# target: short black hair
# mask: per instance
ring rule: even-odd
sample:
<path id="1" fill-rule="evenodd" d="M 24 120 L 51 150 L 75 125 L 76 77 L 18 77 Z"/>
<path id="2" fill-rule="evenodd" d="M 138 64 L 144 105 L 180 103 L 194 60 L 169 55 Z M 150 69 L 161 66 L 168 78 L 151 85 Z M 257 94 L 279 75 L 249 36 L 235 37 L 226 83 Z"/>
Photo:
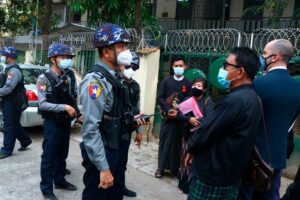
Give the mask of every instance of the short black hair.
<path id="1" fill-rule="evenodd" d="M 192 84 L 196 84 L 194 83 L 201 82 L 202 84 L 204 89 L 207 89 L 207 80 L 204 78 L 198 78 L 194 80 Z"/>
<path id="2" fill-rule="evenodd" d="M 260 67 L 260 63 L 259 58 L 256 52 L 248 47 L 235 47 L 230 53 L 234 55 L 235 55 L 235 60 L 238 66 L 239 66 L 243 67 L 247 74 L 250 79 L 253 80 L 258 72 L 258 71 Z"/>
<path id="3" fill-rule="evenodd" d="M 185 58 L 182 56 L 175 56 L 173 57 L 172 57 L 171 61 L 171 65 L 175 64 L 174 63 L 174 62 L 182 60 L 185 64 Z"/>

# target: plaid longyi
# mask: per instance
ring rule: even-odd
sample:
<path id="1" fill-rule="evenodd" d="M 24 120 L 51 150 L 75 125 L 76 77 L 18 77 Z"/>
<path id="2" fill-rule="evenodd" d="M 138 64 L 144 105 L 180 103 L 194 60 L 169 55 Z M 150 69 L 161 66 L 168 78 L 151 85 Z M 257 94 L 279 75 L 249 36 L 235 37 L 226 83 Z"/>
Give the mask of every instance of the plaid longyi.
<path id="1" fill-rule="evenodd" d="M 236 184 L 232 186 L 225 187 L 213 186 L 205 184 L 199 180 L 200 179 L 194 177 L 191 184 L 190 189 L 188 196 L 188 200 L 236 200 L 237 198 L 238 191 L 237 186 L 237 184 Z"/>

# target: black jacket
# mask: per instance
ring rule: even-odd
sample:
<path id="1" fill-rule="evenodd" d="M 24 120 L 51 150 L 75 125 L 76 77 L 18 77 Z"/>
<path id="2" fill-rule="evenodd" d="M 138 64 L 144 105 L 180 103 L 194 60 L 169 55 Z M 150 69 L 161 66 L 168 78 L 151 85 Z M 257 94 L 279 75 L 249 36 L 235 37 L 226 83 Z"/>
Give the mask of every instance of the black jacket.
<path id="1" fill-rule="evenodd" d="M 188 152 L 192 153 L 195 156 L 192 165 L 192 173 L 203 182 L 210 185 L 219 186 L 229 186 L 235 184 L 242 176 L 242 174 L 249 160 L 251 151 L 255 141 L 255 135 L 262 119 L 262 113 L 258 98 L 251 85 L 243 85 L 234 89 L 217 103 L 214 112 L 204 120 L 201 126 L 193 135 L 188 144 Z"/>

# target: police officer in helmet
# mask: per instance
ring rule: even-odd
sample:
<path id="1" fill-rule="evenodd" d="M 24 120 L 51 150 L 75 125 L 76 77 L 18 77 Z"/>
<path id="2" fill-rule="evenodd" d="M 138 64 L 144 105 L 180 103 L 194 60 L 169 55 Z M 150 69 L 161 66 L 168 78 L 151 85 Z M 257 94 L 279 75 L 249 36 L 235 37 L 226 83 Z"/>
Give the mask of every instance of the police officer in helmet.
<path id="1" fill-rule="evenodd" d="M 82 165 L 85 169 L 83 180 L 85 187 L 83 191 L 82 199 L 91 200 L 97 199 L 106 200 L 111 199 L 115 200 L 124 199 L 118 178 L 116 174 L 120 158 L 120 147 L 123 103 L 122 84 L 118 78 L 117 71 L 120 65 L 130 65 L 132 59 L 132 55 L 128 49 L 128 45 L 130 41 L 130 36 L 128 32 L 120 26 L 113 24 L 105 24 L 96 30 L 94 46 L 98 49 L 100 60 L 86 75 L 83 79 L 79 87 L 80 93 L 80 98 L 82 103 L 84 119 L 82 129 L 83 142 L 80 144 L 82 153 L 83 161 Z"/>
<path id="2" fill-rule="evenodd" d="M 1 106 L 2 108 L 4 124 L 4 135 L 3 146 L 0 151 L 0 159 L 6 158 L 12 154 L 15 144 L 17 138 L 22 146 L 17 151 L 25 151 L 32 142 L 28 135 L 25 132 L 23 128 L 20 123 L 21 114 L 23 110 L 27 108 L 28 104 L 26 96 L 26 90 L 24 86 L 24 80 L 22 71 L 17 63 L 16 65 L 17 53 L 16 48 L 12 47 L 4 47 L 3 50 L 0 50 L 1 62 L 6 64 L 3 80 L 4 85 L 0 87 L 0 98 L 2 98 Z"/>
<path id="3" fill-rule="evenodd" d="M 122 137 L 120 145 L 120 164 L 118 168 L 118 174 L 120 181 L 120 183 L 124 196 L 132 197 L 136 197 L 136 192 L 129 190 L 126 186 L 125 181 L 125 177 L 126 167 L 128 160 L 128 153 L 131 140 L 132 132 L 136 130 L 136 134 L 135 141 L 137 142 L 137 146 L 140 147 L 142 140 L 142 127 L 136 127 L 132 122 L 132 116 L 140 115 L 140 87 L 138 83 L 133 79 L 135 73 L 139 68 L 139 58 L 137 54 L 133 51 L 131 51 L 132 57 L 132 61 L 130 65 L 124 66 L 125 65 L 120 66 L 121 76 L 123 79 L 122 83 L 124 88 L 124 103 L 123 108 L 124 112 L 124 116 L 122 133 Z"/>
<path id="4" fill-rule="evenodd" d="M 53 200 L 57 199 L 53 192 L 53 182 L 56 189 L 64 189 L 70 191 L 74 191 L 78 188 L 72 184 L 66 181 L 65 177 L 66 161 L 68 154 L 71 125 L 71 121 L 76 117 L 82 118 L 76 104 L 75 105 L 71 93 L 69 83 L 66 73 L 73 65 L 74 50 L 69 46 L 59 43 L 51 44 L 48 50 L 48 58 L 50 58 L 52 63 L 51 69 L 49 69 L 43 74 L 38 77 L 37 84 L 39 103 L 39 111 L 44 119 L 43 128 L 43 135 L 44 139 L 42 148 L 44 149 L 41 158 L 41 179 L 40 188 L 45 199 L 49 199 Z"/>

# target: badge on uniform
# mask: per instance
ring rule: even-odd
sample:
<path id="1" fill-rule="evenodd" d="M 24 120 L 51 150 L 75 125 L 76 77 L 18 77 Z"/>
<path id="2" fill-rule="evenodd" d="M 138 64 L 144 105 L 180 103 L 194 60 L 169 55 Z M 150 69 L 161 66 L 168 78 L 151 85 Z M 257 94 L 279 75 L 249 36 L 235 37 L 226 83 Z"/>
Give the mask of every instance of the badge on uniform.
<path id="1" fill-rule="evenodd" d="M 9 81 L 13 78 L 13 73 L 8 73 L 7 78 L 8 82 Z"/>
<path id="2" fill-rule="evenodd" d="M 38 88 L 37 88 L 39 92 L 45 92 L 47 88 L 47 86 L 48 85 L 39 83 L 38 86 Z"/>
<path id="3" fill-rule="evenodd" d="M 89 94 L 92 99 L 96 99 L 100 96 L 102 89 L 102 87 L 99 82 L 95 81 L 91 81 L 93 82 L 90 82 L 89 89 Z"/>

